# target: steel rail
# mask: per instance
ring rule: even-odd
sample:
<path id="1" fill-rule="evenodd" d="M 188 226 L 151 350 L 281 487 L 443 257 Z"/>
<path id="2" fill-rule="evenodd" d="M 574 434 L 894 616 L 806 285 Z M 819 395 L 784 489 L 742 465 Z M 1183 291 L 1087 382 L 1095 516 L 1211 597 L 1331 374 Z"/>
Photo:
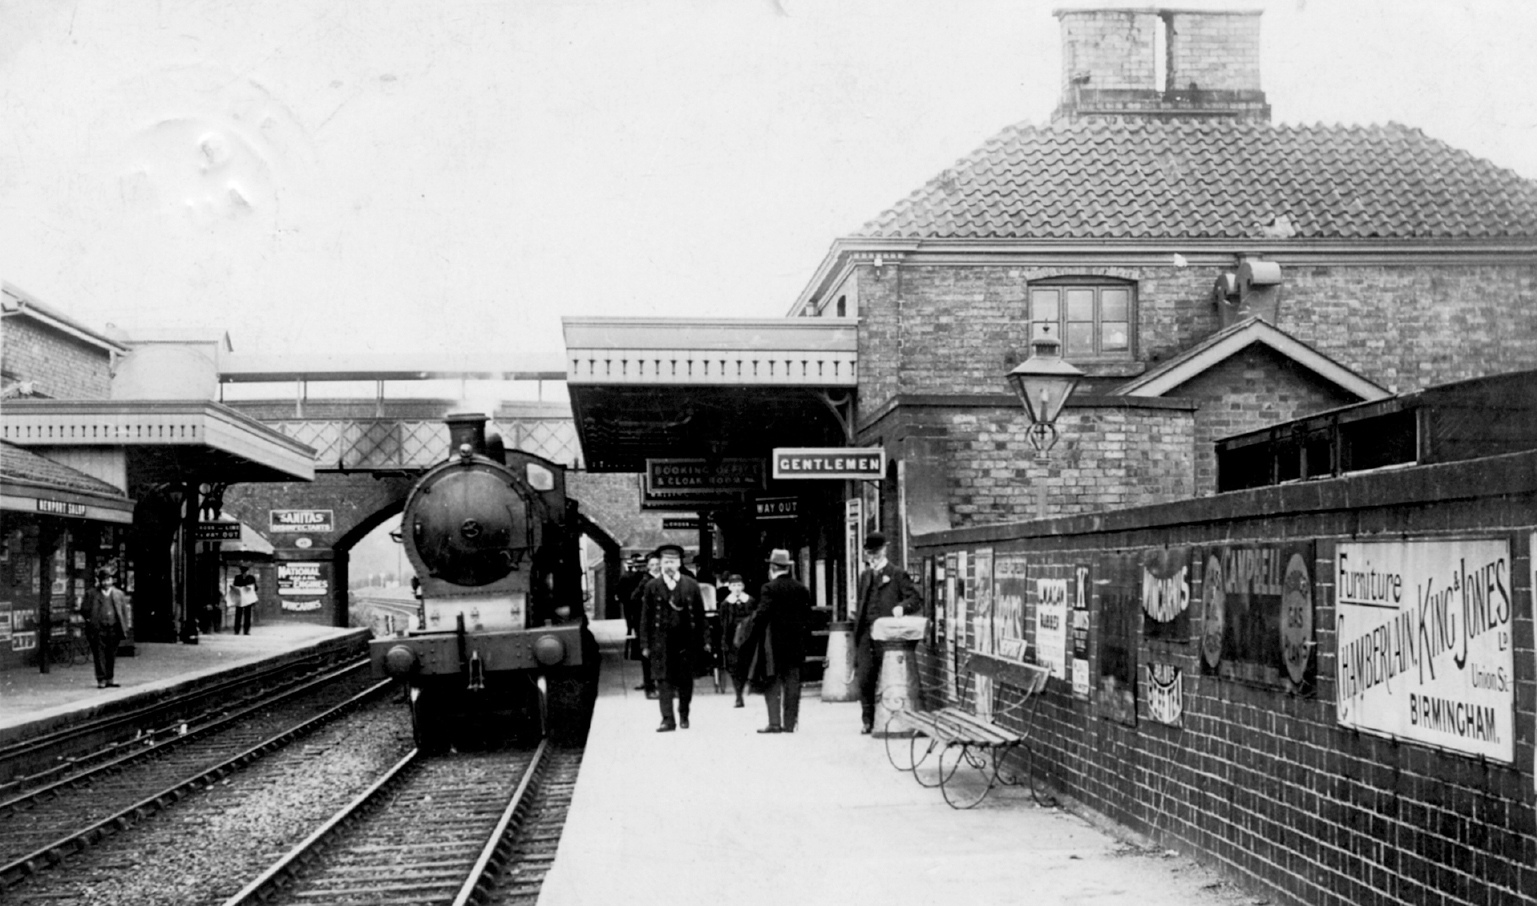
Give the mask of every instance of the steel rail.
<path id="1" fill-rule="evenodd" d="M 235 755 L 225 761 L 206 769 L 101 820 L 52 842 L 0 868 L 0 892 L 115 832 L 125 829 L 181 799 L 195 790 L 208 785 L 278 749 L 311 730 L 355 708 L 394 685 L 394 680 L 386 680 L 368 688 L 344 702 Z"/>
<path id="2" fill-rule="evenodd" d="M 270 666 L 201 688 L 170 700 L 159 701 L 118 714 L 82 722 L 67 728 L 0 747 L 0 764 L 24 762 L 51 750 L 66 747 L 71 741 L 94 737 L 116 738 L 108 746 L 127 746 L 142 742 L 143 733 L 129 738 L 128 733 L 147 723 L 160 724 L 151 734 L 169 732 L 166 726 L 184 723 L 187 718 L 179 715 L 203 700 L 217 701 L 244 687 L 249 687 L 296 670 L 311 669 L 316 662 L 326 659 L 322 652 L 311 657 Z M 72 765 L 66 764 L 29 775 L 15 775 L 0 783 L 0 791 L 12 789 L 29 780 L 35 780 L 52 772 L 68 770 Z M 366 662 L 366 654 L 347 663 L 353 666 Z"/>
<path id="3" fill-rule="evenodd" d="M 305 869 L 323 855 L 326 846 L 358 824 L 369 820 L 376 808 L 411 779 L 415 768 L 426 760 L 414 748 L 371 785 L 255 879 L 225 901 L 220 906 L 250 906 L 271 901 L 286 884 L 297 879 Z M 453 901 L 454 906 L 465 906 L 477 898 L 484 899 L 495 880 L 493 875 L 503 867 L 514 845 L 508 830 L 530 802 L 529 792 L 545 764 L 549 743 L 542 740 L 529 760 L 517 785 L 509 795 L 508 801 Z"/>
<path id="4" fill-rule="evenodd" d="M 523 777 L 511 796 L 507 806 L 488 839 L 464 884 L 452 902 L 452 906 L 468 906 L 473 896 L 486 894 L 496 878 L 487 876 L 489 871 L 500 872 L 512 849 L 512 841 L 507 832 L 519 810 L 524 808 L 527 803 L 526 795 L 536 777 L 542 770 L 549 745 L 548 739 L 542 739 L 532 757 Z"/>
<path id="5" fill-rule="evenodd" d="M 324 684 L 368 666 L 366 661 L 360 661 L 337 668 L 326 674 L 312 677 L 270 698 L 266 698 L 181 732 L 175 727 L 155 731 L 147 740 L 142 736 L 117 747 L 129 750 L 125 753 L 93 764 L 88 768 L 26 791 L 9 799 L 0 800 L 0 816 L 23 807 L 29 802 L 89 781 L 98 774 L 193 741 L 237 723 L 255 713 L 298 697 Z M 60 768 L 71 768 L 79 759 Z M 166 736 L 156 743 L 155 736 Z"/>

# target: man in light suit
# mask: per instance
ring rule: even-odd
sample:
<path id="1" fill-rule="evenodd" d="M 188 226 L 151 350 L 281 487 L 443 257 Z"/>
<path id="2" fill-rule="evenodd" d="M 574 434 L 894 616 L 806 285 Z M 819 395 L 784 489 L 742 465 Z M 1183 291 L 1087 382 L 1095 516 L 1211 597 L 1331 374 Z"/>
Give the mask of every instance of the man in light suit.
<path id="1" fill-rule="evenodd" d="M 921 594 L 909 576 L 887 560 L 887 541 L 883 534 L 876 532 L 867 537 L 864 545 L 867 568 L 861 573 L 857 588 L 857 604 L 854 635 L 856 676 L 859 689 L 862 712 L 862 733 L 870 734 L 873 729 L 876 696 L 880 665 L 871 632 L 875 620 L 882 617 L 921 614 L 922 602 Z"/>
<path id="2" fill-rule="evenodd" d="M 125 637 L 127 599 L 123 592 L 114 587 L 115 577 L 111 569 L 103 567 L 97 570 L 98 587 L 87 594 L 81 605 L 81 613 L 85 621 L 84 631 L 93 655 L 98 688 L 118 687 L 114 680 L 115 662 L 119 642 Z"/>

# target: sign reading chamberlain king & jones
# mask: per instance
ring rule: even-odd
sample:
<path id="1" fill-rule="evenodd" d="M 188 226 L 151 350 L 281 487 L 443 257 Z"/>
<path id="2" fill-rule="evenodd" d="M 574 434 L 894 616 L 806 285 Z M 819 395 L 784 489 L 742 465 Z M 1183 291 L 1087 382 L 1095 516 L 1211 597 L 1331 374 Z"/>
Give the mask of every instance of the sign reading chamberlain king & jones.
<path id="1" fill-rule="evenodd" d="M 1508 763 L 1514 758 L 1514 690 L 1512 577 L 1510 543 L 1505 539 L 1339 543 L 1336 559 L 1337 718 L 1340 725 Z"/>
<path id="2" fill-rule="evenodd" d="M 322 534 L 334 531 L 334 522 L 333 511 L 329 509 L 270 509 L 270 531 L 274 533 L 305 533 Z"/>
<path id="3" fill-rule="evenodd" d="M 780 479 L 879 480 L 885 478 L 885 449 L 878 447 L 866 448 L 775 448 L 773 452 L 773 478 Z"/>

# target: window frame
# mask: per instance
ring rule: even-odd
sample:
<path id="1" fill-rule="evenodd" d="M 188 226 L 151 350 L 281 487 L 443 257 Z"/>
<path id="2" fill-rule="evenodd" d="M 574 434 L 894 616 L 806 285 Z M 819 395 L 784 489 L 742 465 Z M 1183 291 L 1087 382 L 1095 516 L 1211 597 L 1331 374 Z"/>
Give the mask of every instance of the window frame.
<path id="1" fill-rule="evenodd" d="M 1061 354 L 1064 360 L 1082 362 L 1134 362 L 1137 356 L 1137 339 L 1138 283 L 1120 278 L 1085 276 L 1080 277 L 1068 276 L 1029 281 L 1026 288 L 1025 315 L 1031 340 L 1036 336 L 1036 324 L 1053 323 L 1056 338 L 1063 344 Z M 1073 289 L 1094 291 L 1093 329 L 1094 351 L 1086 355 L 1069 347 L 1067 293 Z M 1126 348 L 1108 351 L 1104 349 L 1104 315 L 1103 293 L 1107 290 L 1126 292 Z M 1057 293 L 1057 318 L 1049 323 L 1035 316 L 1036 292 L 1054 289 Z M 1117 320 L 1108 323 L 1123 323 Z"/>

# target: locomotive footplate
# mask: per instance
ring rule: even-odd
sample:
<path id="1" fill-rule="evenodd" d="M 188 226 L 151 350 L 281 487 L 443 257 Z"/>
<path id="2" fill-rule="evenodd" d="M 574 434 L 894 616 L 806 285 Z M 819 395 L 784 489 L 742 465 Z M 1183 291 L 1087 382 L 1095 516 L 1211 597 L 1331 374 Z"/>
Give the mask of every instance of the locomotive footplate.
<path id="1" fill-rule="evenodd" d="M 371 640 L 369 650 L 375 677 L 424 677 L 462 674 L 467 668 L 466 659 L 477 656 L 484 673 L 581 666 L 584 662 L 580 625 L 573 624 L 522 630 L 479 632 L 462 636 L 455 632 L 429 633 Z"/>

